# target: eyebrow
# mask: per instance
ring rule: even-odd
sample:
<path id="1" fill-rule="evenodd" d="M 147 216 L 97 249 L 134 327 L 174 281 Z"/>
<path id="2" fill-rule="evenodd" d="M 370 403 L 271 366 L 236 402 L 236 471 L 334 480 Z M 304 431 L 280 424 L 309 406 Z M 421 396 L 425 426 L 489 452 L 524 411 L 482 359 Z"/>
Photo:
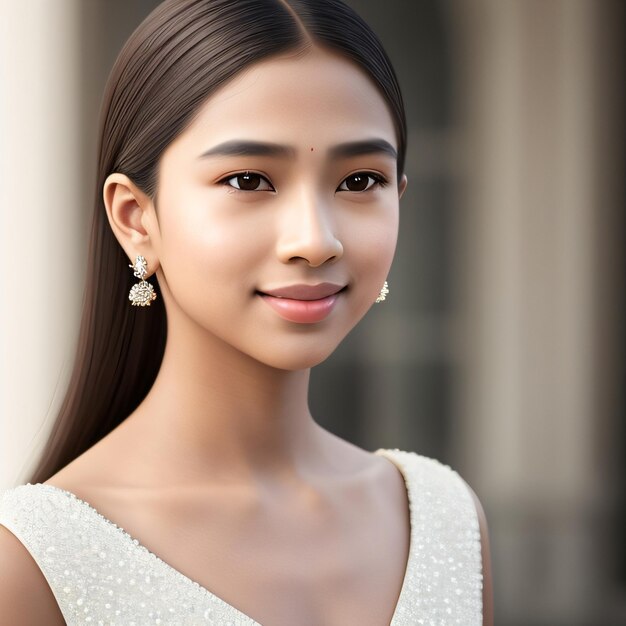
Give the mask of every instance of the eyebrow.
<path id="1" fill-rule="evenodd" d="M 344 158 L 369 154 L 384 154 L 390 156 L 394 159 L 397 159 L 397 153 L 394 147 L 386 140 L 377 138 L 358 141 L 347 142 L 336 145 L 330 148 L 329 155 L 334 158 Z"/>
<path id="2" fill-rule="evenodd" d="M 216 156 L 262 156 L 292 158 L 296 156 L 296 151 L 293 147 L 279 144 L 246 140 L 232 140 L 217 145 L 201 154 L 198 159 Z M 394 147 L 386 140 L 379 138 L 373 138 L 364 140 L 345 142 L 331 147 L 328 152 L 330 158 L 346 158 L 368 154 L 385 154 L 397 160 L 397 153 Z"/>
<path id="3" fill-rule="evenodd" d="M 260 142 L 248 140 L 232 140 L 217 145 L 200 155 L 199 159 L 215 156 L 260 156 L 283 157 L 290 157 L 295 156 L 295 149 L 278 144 Z"/>

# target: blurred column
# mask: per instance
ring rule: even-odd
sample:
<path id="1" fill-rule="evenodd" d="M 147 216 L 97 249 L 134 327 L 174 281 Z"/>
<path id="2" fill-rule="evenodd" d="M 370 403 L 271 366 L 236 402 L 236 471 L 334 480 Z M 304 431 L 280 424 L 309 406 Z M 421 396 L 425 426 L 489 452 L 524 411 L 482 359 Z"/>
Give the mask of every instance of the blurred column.
<path id="1" fill-rule="evenodd" d="M 606 137 L 599 136 L 597 121 L 606 109 L 608 72 L 615 60 L 609 55 L 610 21 L 605 3 L 587 0 L 475 0 L 447 3 L 456 35 L 457 101 L 464 135 L 460 156 L 465 183 L 460 201 L 462 215 L 457 233 L 460 300 L 464 308 L 457 335 L 462 372 L 456 410 L 455 442 L 467 477 L 481 497 L 488 515 L 493 545 L 497 622 L 505 624 L 607 624 L 607 564 L 602 551 L 602 527 L 612 501 L 607 478 L 611 449 L 603 460 L 595 453 L 599 419 L 595 384 L 610 365 L 598 360 L 596 320 L 603 304 L 594 298 L 597 267 L 598 192 L 604 166 L 612 166 Z"/>
<path id="2" fill-rule="evenodd" d="M 135 27 L 158 4 L 160 0 L 22 0 L 0 0 L 0 401 L 0 488 L 21 482 L 34 463 L 56 417 L 70 375 L 80 321 L 90 220 L 92 215 L 96 172 L 98 117 L 104 85 L 117 54 Z"/>
<path id="3" fill-rule="evenodd" d="M 79 61 L 80 57 L 79 0 L 0 0 L 0 406 L 0 488 L 13 485 L 23 470 L 34 443 L 48 427 L 47 416 L 53 417 L 66 383 L 73 351 L 83 282 L 81 247 L 85 237 L 83 196 L 79 120 Z"/>

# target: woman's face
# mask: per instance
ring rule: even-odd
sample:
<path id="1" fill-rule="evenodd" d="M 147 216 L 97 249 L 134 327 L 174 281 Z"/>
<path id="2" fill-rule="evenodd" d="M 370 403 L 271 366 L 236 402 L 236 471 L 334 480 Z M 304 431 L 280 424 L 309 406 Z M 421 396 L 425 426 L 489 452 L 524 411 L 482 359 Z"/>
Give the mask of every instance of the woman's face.
<path id="1" fill-rule="evenodd" d="M 390 269 L 397 241 L 400 196 L 407 180 L 397 181 L 395 128 L 386 104 L 366 74 L 340 55 L 314 48 L 303 56 L 281 56 L 257 63 L 229 82 L 207 100 L 192 124 L 163 152 L 158 171 L 158 212 L 151 237 L 159 267 L 157 274 L 167 311 L 169 329 L 181 324 L 224 342 L 259 361 L 278 368 L 291 370 L 312 367 L 327 358 L 375 301 Z M 317 291 L 285 292 L 282 297 L 261 294 L 295 285 L 316 286 L 324 282 L 336 285 Z M 322 297 L 342 289 L 336 296 Z"/>

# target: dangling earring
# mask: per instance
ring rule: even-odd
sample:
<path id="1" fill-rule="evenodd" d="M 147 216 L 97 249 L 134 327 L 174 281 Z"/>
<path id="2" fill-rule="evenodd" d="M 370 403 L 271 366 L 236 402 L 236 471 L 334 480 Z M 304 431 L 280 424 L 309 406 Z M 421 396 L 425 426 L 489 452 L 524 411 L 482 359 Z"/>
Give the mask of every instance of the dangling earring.
<path id="1" fill-rule="evenodd" d="M 388 285 L 387 281 L 385 281 L 380 293 L 375 302 L 377 303 L 381 302 L 385 300 L 386 296 L 389 292 Z"/>
<path id="2" fill-rule="evenodd" d="M 143 279 L 147 274 L 147 264 L 146 259 L 142 256 L 138 254 L 134 266 L 129 263 L 129 267 L 134 269 L 134 276 L 142 280 L 141 282 L 134 285 L 131 289 L 129 295 L 129 300 L 131 300 L 133 306 L 150 306 L 151 302 L 156 299 L 156 294 L 152 285 Z"/>

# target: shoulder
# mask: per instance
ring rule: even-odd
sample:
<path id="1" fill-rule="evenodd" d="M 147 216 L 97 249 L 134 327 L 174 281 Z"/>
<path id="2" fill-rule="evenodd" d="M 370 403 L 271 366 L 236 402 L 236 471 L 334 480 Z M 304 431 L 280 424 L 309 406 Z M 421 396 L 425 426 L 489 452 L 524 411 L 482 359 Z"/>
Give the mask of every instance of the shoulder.
<path id="1" fill-rule="evenodd" d="M 460 511 L 455 500 L 460 496 L 466 504 L 464 508 L 466 521 L 472 517 L 473 527 L 478 529 L 480 540 L 480 551 L 482 563 L 476 563 L 482 566 L 482 590 L 483 626 L 493 626 L 493 596 L 490 551 L 489 536 L 486 516 L 482 505 L 475 492 L 456 470 L 434 458 L 424 456 L 412 451 L 401 450 L 397 449 L 378 450 L 386 456 L 390 456 L 402 465 L 410 480 L 417 488 L 424 487 L 433 497 L 438 499 L 445 493 L 447 502 L 453 505 L 449 508 L 461 522 L 463 516 L 459 517 Z"/>
<path id="2" fill-rule="evenodd" d="M 426 493 L 434 496 L 436 491 L 438 496 L 445 492 L 449 497 L 455 498 L 466 505 L 465 509 L 473 513 L 472 501 L 468 494 L 467 484 L 453 468 L 432 457 L 425 456 L 413 451 L 395 448 L 391 449 L 380 449 L 375 452 L 387 457 L 398 466 L 409 480 L 410 485 L 417 491 L 423 487 Z"/>
<path id="3" fill-rule="evenodd" d="M 452 474 L 469 494 L 475 510 L 478 524 L 480 539 L 480 546 L 482 566 L 482 588 L 483 626 L 493 626 L 493 591 L 489 535 L 487 520 L 483 507 L 476 493 L 461 475 L 457 471 L 446 465 L 434 459 L 427 459 L 437 464 Z M 428 458 L 414 453 L 416 457 L 423 459 Z"/>
<path id="4" fill-rule="evenodd" d="M 43 573 L 28 550 L 17 537 L 3 524 L 1 504 L 0 507 L 0 614 L 3 618 L 3 622 L 18 626 L 34 626 L 40 624 L 61 625 L 65 624 L 61 611 Z"/>
<path id="5" fill-rule="evenodd" d="M 421 510 L 422 515 L 427 515 L 435 521 L 445 524 L 450 533 L 456 533 L 468 538 L 468 548 L 471 544 L 472 560 L 478 562 L 480 548 L 478 544 L 484 528 L 486 532 L 486 521 L 483 509 L 473 491 L 457 471 L 436 459 L 413 452 L 396 449 L 378 449 L 377 453 L 387 457 L 397 465 L 404 475 L 413 507 Z"/>

